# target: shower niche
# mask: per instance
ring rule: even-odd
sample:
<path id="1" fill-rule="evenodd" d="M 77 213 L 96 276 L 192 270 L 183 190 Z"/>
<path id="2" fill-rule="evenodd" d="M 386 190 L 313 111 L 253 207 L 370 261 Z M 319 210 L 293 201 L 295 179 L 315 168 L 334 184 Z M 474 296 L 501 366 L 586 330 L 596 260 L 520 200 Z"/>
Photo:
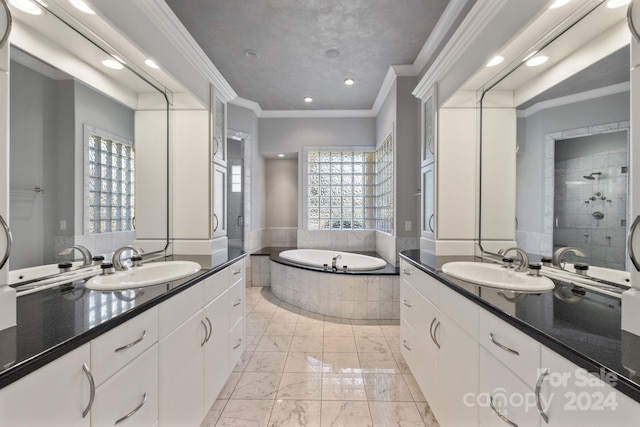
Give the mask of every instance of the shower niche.
<path id="1" fill-rule="evenodd" d="M 595 266 L 625 270 L 625 251 L 627 218 L 628 172 L 628 129 L 611 130 L 607 132 L 554 140 L 554 205 L 553 244 L 554 250 L 560 247 L 573 246 L 581 249 L 589 256 L 579 260 Z"/>

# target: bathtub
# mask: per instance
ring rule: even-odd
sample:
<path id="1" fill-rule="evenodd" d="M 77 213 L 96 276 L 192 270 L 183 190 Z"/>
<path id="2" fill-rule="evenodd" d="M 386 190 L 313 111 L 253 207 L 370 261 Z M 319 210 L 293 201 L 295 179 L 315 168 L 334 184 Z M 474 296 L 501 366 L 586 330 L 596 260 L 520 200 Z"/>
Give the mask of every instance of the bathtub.
<path id="1" fill-rule="evenodd" d="M 346 265 L 349 271 L 371 271 L 380 269 L 385 267 L 387 263 L 382 259 L 370 256 L 353 253 L 326 250 L 310 249 L 296 249 L 294 250 L 287 250 L 280 253 L 279 256 L 284 259 L 294 263 L 312 267 L 324 268 L 325 263 L 330 269 L 332 266 L 332 261 L 335 256 L 339 255 L 341 258 L 337 260 L 336 265 L 340 271 Z"/>

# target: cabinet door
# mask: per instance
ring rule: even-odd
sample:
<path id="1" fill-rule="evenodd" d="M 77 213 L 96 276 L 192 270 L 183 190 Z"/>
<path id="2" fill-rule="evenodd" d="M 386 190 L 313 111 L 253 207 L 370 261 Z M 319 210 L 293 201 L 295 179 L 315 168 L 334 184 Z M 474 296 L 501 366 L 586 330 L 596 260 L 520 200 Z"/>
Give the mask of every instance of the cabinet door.
<path id="1" fill-rule="evenodd" d="M 422 237 L 435 239 L 436 220 L 435 215 L 435 164 L 433 163 L 422 169 L 422 196 L 423 210 L 422 225 Z"/>
<path id="2" fill-rule="evenodd" d="M 213 157 L 214 161 L 222 166 L 226 167 L 227 163 L 227 153 L 226 130 L 226 103 L 215 94 L 215 88 L 212 98 L 213 99 L 212 114 L 212 127 L 213 143 L 212 141 Z"/>
<path id="3" fill-rule="evenodd" d="M 95 404 L 91 412 L 91 426 L 112 426 L 122 423 L 138 426 L 153 426 L 158 418 L 158 344 L 154 345 L 109 379 L 97 389 Z"/>
<path id="4" fill-rule="evenodd" d="M 422 126 L 422 166 L 435 162 L 435 157 L 437 134 L 437 121 L 436 117 L 437 113 L 437 91 L 435 85 L 422 103 L 422 111 L 423 115 Z"/>
<path id="5" fill-rule="evenodd" d="M 225 291 L 205 307 L 203 311 L 205 321 L 209 328 L 209 334 L 204 349 L 204 368 L 205 372 L 204 397 L 204 409 L 208 410 L 215 401 L 219 393 L 222 389 L 230 373 L 229 366 L 229 353 L 228 342 L 229 320 L 229 292 Z"/>
<path id="6" fill-rule="evenodd" d="M 606 384 L 603 379 L 609 382 L 616 382 L 615 376 L 599 378 L 587 372 L 546 347 L 542 347 L 542 367 L 539 378 L 540 388 L 540 400 L 543 404 L 543 409 L 548 417 L 548 426 L 560 426 L 564 427 L 577 426 L 623 426 L 636 425 L 640 419 L 640 404 Z"/>
<path id="7" fill-rule="evenodd" d="M 202 317 L 202 311 L 199 311 L 159 342 L 159 426 L 199 426 L 204 417 L 203 392 L 204 381 L 203 374 L 203 348 L 206 336 L 204 325 L 206 324 Z"/>
<path id="8" fill-rule="evenodd" d="M 438 313 L 436 307 L 414 290 L 416 297 L 414 298 L 415 304 L 414 304 L 416 316 L 414 320 L 415 345 L 414 364 L 411 370 L 425 397 L 437 418 L 439 402 L 438 391 L 438 346 L 432 335 L 432 333 L 438 321 Z"/>
<path id="9" fill-rule="evenodd" d="M 630 225 L 640 220 L 640 185 L 635 184 L 640 182 L 640 154 L 640 140 L 639 133 L 635 131 L 631 133 L 631 155 L 629 161 L 630 167 L 629 186 L 629 201 L 630 199 L 629 217 Z M 635 96 L 631 96 L 631 118 L 634 128 L 640 121 L 640 97 L 636 95 L 640 86 L 640 69 L 637 65 L 640 59 L 637 54 L 637 43 L 634 42 L 633 57 L 632 65 L 636 65 L 631 72 L 631 82 Z M 636 229 L 632 244 L 634 250 L 632 259 L 631 252 L 627 253 L 633 263 L 637 262 L 640 263 L 640 232 Z M 631 274 L 631 283 L 634 288 L 640 290 L 640 270 L 636 269 L 633 264 L 628 263 Z M 623 319 L 623 327 L 636 334 L 640 333 L 640 329 L 631 329 L 625 325 L 625 319 Z M 632 324 L 637 324 L 637 316 L 631 316 Z"/>
<path id="10" fill-rule="evenodd" d="M 212 177 L 213 181 L 213 193 L 212 197 L 213 203 L 212 233 L 214 238 L 228 235 L 227 234 L 227 172 L 226 168 L 218 164 L 214 164 Z"/>
<path id="11" fill-rule="evenodd" d="M 476 425 L 478 420 L 477 406 L 464 405 L 464 399 L 469 392 L 476 396 L 478 389 L 478 370 L 479 346 L 477 342 L 445 315 L 440 313 L 434 332 L 435 337 L 440 346 L 438 357 L 438 410 L 436 414 L 439 422 L 444 426 L 467 426 Z"/>
<path id="12" fill-rule="evenodd" d="M 90 415 L 83 416 L 83 412 L 89 407 L 91 392 L 88 374 L 83 370 L 83 366 L 89 367 L 90 355 L 90 345 L 86 344 L 81 347 L 63 356 L 12 384 L 0 390 L 0 426 L 58 426 L 62 427 L 90 426 Z"/>

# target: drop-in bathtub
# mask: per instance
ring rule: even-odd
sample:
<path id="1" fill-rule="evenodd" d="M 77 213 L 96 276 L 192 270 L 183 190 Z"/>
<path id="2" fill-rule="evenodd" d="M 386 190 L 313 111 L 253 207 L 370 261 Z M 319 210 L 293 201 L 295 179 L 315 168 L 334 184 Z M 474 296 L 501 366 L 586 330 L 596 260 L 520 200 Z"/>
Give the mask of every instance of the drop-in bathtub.
<path id="1" fill-rule="evenodd" d="M 311 249 L 297 249 L 293 250 L 287 250 L 280 253 L 279 256 L 284 259 L 294 263 L 312 267 L 323 268 L 326 264 L 330 269 L 332 266 L 333 257 L 340 256 L 336 261 L 337 268 L 341 271 L 345 265 L 349 271 L 371 271 L 380 269 L 386 267 L 387 264 L 385 260 L 370 256 L 353 253 L 327 250 Z"/>

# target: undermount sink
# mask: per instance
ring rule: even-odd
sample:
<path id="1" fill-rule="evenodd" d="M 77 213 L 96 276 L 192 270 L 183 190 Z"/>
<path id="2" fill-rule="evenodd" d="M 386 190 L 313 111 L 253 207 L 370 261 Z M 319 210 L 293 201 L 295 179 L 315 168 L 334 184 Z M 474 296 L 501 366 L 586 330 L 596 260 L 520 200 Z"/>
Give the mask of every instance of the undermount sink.
<path id="1" fill-rule="evenodd" d="M 135 288 L 150 286 L 172 281 L 191 275 L 199 271 L 201 267 L 198 263 L 190 261 L 167 261 L 165 262 L 150 263 L 139 267 L 134 267 L 127 270 L 117 272 L 113 274 L 96 276 L 87 281 L 85 287 L 89 289 L 103 291 L 117 291 Z"/>
<path id="2" fill-rule="evenodd" d="M 517 292 L 536 293 L 550 290 L 554 288 L 554 283 L 546 277 L 529 275 L 525 272 L 517 272 L 513 269 L 508 269 L 496 264 L 492 264 L 475 262 L 451 262 L 443 265 L 442 271 L 450 276 L 473 284 Z"/>

